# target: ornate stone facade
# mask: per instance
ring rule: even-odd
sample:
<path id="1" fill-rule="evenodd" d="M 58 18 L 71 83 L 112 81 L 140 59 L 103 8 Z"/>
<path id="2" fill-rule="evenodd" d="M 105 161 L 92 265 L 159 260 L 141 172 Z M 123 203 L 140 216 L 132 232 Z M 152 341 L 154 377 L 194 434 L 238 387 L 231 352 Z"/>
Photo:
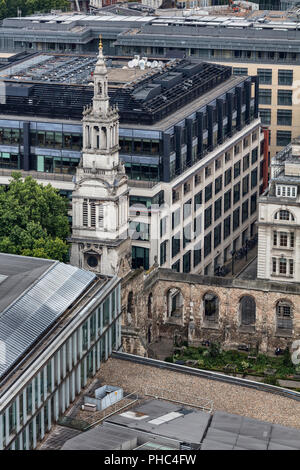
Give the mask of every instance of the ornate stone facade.
<path id="1" fill-rule="evenodd" d="M 123 347 L 127 352 L 147 354 L 147 350 L 152 343 L 164 337 L 178 342 L 187 341 L 191 345 L 198 345 L 207 340 L 221 343 L 223 348 L 230 349 L 242 346 L 246 347 L 257 348 L 262 352 L 274 352 L 276 347 L 284 348 L 300 337 L 300 286 L 266 281 L 247 281 L 239 279 L 229 279 L 179 273 L 167 269 L 156 268 L 146 275 L 143 270 L 137 270 L 123 279 L 122 292 L 123 320 Z"/>
<path id="2" fill-rule="evenodd" d="M 99 53 L 94 75 L 94 96 L 92 105 L 85 108 L 83 112 L 83 148 L 81 160 L 76 172 L 76 179 L 75 190 L 72 195 L 72 235 L 71 264 L 106 275 L 125 274 L 131 267 L 131 247 L 128 235 L 128 192 L 127 178 L 124 167 L 119 160 L 119 119 L 117 107 L 111 107 L 109 101 L 107 72 L 100 42 Z"/>

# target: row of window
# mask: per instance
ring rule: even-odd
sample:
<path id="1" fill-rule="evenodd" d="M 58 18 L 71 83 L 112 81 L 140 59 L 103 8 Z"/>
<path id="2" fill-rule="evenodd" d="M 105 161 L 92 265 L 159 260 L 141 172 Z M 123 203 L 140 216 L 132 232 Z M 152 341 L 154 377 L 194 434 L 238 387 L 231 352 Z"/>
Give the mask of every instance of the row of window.
<path id="1" fill-rule="evenodd" d="M 292 94 L 293 94 L 292 90 L 278 90 L 277 95 L 277 105 L 286 106 L 292 106 Z M 264 104 L 271 105 L 272 103 L 272 89 L 260 89 L 259 92 L 259 105 Z"/>
<path id="2" fill-rule="evenodd" d="M 291 126 L 292 124 L 292 110 L 284 109 L 278 109 L 277 112 L 277 125 L 286 126 Z M 266 108 L 260 108 L 259 111 L 262 123 L 263 124 L 270 125 L 271 123 L 271 107 L 270 109 Z M 277 134 L 277 140 L 278 138 L 278 132 Z"/>
<path id="3" fill-rule="evenodd" d="M 283 70 L 279 69 L 278 72 L 277 77 L 277 81 L 278 85 L 291 86 L 293 83 L 293 71 L 292 69 L 288 70 Z M 257 74 L 259 78 L 259 83 L 263 85 L 273 84 L 272 83 L 273 70 L 271 68 L 267 69 L 259 68 L 257 70 Z"/>
<path id="4" fill-rule="evenodd" d="M 285 185 L 276 185 L 276 196 L 279 197 L 290 197 L 295 198 L 297 195 L 297 186 Z"/>
<path id="5" fill-rule="evenodd" d="M 207 292 L 202 296 L 201 308 L 203 315 L 204 327 L 208 324 L 218 324 L 219 320 L 220 306 L 220 300 L 217 294 L 213 292 Z M 278 301 L 275 308 L 276 310 L 276 330 L 279 332 L 283 330 L 285 334 L 288 331 L 292 332 L 293 326 L 293 305 L 287 300 L 283 299 Z M 245 295 L 239 301 L 238 310 L 239 314 L 240 326 L 250 326 L 254 327 L 256 322 L 256 304 L 255 299 L 251 296 Z M 179 312 L 182 316 L 184 305 L 184 298 L 180 290 L 174 288 L 167 291 L 167 316 L 178 316 Z"/>
<path id="6" fill-rule="evenodd" d="M 288 232 L 282 232 L 274 231 L 273 234 L 273 246 L 276 247 L 283 247 L 294 248 L 295 244 L 295 237 L 294 232 L 286 233 Z"/>
<path id="7" fill-rule="evenodd" d="M 283 257 L 279 258 L 273 257 L 272 260 L 272 274 L 276 275 L 287 276 L 293 276 L 294 274 L 294 260 L 292 259 L 287 259 Z"/>

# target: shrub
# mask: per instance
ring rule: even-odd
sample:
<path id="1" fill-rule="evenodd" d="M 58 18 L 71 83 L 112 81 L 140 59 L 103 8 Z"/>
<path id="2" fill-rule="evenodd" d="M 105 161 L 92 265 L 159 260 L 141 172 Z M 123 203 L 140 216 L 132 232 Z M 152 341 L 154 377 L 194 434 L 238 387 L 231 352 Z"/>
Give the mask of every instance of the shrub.
<path id="1" fill-rule="evenodd" d="M 211 358 L 215 358 L 219 356 L 220 354 L 220 345 L 217 343 L 211 343 L 208 350 L 209 351 L 209 355 Z"/>
<path id="2" fill-rule="evenodd" d="M 165 362 L 173 363 L 174 361 L 173 362 L 173 358 L 174 357 L 170 356 L 165 358 Z"/>
<path id="3" fill-rule="evenodd" d="M 274 376 L 269 376 L 263 379 L 265 380 L 263 381 L 266 385 L 267 384 L 278 386 L 279 386 L 279 384 L 277 378 Z"/>

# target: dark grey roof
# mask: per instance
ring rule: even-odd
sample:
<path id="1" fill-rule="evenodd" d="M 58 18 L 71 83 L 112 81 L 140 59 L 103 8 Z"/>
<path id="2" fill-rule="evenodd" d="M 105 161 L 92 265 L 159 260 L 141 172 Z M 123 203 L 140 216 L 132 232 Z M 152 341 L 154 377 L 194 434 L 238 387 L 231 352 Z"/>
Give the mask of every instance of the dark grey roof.
<path id="1" fill-rule="evenodd" d="M 66 310 L 81 294 L 96 277 L 94 274 L 56 261 L 10 255 L 0 254 L 0 274 L 7 276 L 0 284 L 0 347 L 0 377 L 4 375 L 18 360 Z"/>

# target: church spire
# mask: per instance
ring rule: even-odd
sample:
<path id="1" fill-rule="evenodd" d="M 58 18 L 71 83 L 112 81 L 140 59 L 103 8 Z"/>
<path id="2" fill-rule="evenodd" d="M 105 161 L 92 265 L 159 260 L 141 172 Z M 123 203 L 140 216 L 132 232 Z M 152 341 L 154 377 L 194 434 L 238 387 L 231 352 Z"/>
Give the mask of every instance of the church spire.
<path id="1" fill-rule="evenodd" d="M 108 84 L 107 70 L 103 54 L 102 36 L 100 34 L 99 39 L 99 51 L 96 65 L 94 73 L 94 88 L 93 109 L 94 113 L 99 114 L 106 115 L 108 111 L 109 107 Z"/>

